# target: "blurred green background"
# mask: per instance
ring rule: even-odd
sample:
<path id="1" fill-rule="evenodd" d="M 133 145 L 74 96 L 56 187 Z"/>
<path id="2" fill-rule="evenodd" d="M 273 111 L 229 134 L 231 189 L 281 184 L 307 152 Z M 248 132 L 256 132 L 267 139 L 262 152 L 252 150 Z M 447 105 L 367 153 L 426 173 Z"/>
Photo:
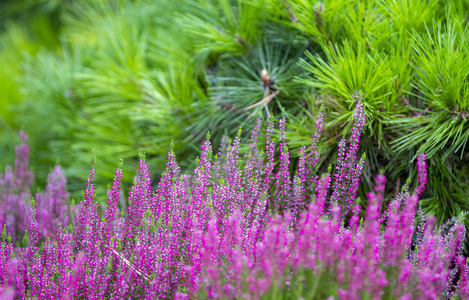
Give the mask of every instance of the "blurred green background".
<path id="1" fill-rule="evenodd" d="M 325 106 L 327 125 L 322 139 L 320 169 L 334 162 L 338 139 L 351 125 L 355 103 L 360 98 L 364 103 L 367 120 L 360 151 L 368 154 L 360 190 L 361 200 L 370 188 L 377 172 L 384 173 L 388 178 L 388 199 L 394 197 L 396 185 L 414 175 L 415 156 L 422 151 L 428 154 L 429 184 L 421 204 L 427 213 L 436 216 L 440 223 L 469 209 L 468 152 L 465 147 L 469 138 L 469 54 L 468 5 L 466 1 L 412 0 L 178 0 L 128 1 L 120 0 L 2 0 L 0 6 L 0 167 L 14 163 L 14 145 L 19 142 L 18 131 L 22 128 L 30 137 L 32 166 L 36 173 L 37 186 L 43 186 L 49 172 L 56 163 L 63 166 L 69 179 L 69 189 L 75 197 L 79 197 L 87 175 L 93 148 L 96 156 L 97 186 L 103 194 L 110 183 L 120 157 L 124 157 L 124 182 L 130 182 L 135 174 L 139 152 L 145 152 L 155 181 L 163 170 L 169 145 L 173 141 L 177 158 L 185 171 L 190 171 L 202 140 L 209 130 L 216 147 L 223 134 L 234 134 L 242 125 L 246 137 L 258 114 L 266 119 L 271 115 L 288 117 L 288 141 L 294 157 L 299 156 L 299 147 L 310 143 L 319 106 Z"/>

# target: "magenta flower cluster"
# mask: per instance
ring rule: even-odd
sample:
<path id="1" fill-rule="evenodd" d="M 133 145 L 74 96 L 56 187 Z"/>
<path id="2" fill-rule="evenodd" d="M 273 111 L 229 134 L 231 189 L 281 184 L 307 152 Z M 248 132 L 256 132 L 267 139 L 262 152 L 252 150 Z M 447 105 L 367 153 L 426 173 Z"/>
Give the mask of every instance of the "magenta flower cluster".
<path id="1" fill-rule="evenodd" d="M 265 147 L 258 147 L 262 124 L 260 119 L 256 121 L 247 154 L 240 155 L 240 134 L 233 140 L 225 138 L 218 153 L 213 153 L 209 138 L 202 145 L 197 168 L 189 175 L 182 175 L 173 151 L 169 151 L 166 169 L 156 187 L 152 186 L 145 156 L 141 156 L 139 170 L 128 196 L 128 209 L 123 208 L 121 187 L 122 169 L 117 168 L 106 206 L 97 201 L 93 183 L 96 170 L 92 166 L 82 203 L 71 206 L 66 189 L 66 179 L 60 168 L 55 168 L 44 191 L 32 196 L 30 188 L 34 178 L 29 169 L 27 138 L 22 132 L 22 144 L 18 147 L 15 168 L 7 167 L 0 177 L 0 223 L 3 227 L 0 250 L 0 298 L 5 299 L 27 298 L 50 299 L 164 299 L 218 298 L 367 299 L 465 299 L 469 298 L 468 266 L 462 252 L 465 230 L 461 219 L 452 220 L 441 230 L 435 229 L 435 221 L 415 209 L 427 181 L 425 155 L 419 155 L 417 165 L 417 187 L 412 194 L 407 183 L 393 201 L 384 198 L 385 176 L 378 175 L 364 212 L 355 200 L 365 157 L 357 158 L 359 141 L 365 119 L 362 104 L 357 102 L 351 138 L 340 140 L 338 160 L 333 173 L 331 168 L 324 174 L 317 174 L 318 146 L 324 118 L 321 111 L 310 149 L 303 148 L 293 177 L 285 133 L 286 119 L 281 119 L 278 125 L 272 120 L 267 124 Z"/>

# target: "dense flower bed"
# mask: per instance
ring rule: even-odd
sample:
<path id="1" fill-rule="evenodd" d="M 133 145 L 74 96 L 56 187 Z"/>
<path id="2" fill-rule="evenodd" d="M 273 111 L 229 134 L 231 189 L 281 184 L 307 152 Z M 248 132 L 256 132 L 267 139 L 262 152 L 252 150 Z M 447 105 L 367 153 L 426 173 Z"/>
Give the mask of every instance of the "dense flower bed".
<path id="1" fill-rule="evenodd" d="M 81 204 L 69 204 L 65 177 L 59 167 L 53 169 L 44 192 L 38 192 L 32 200 L 30 187 L 34 174 L 29 170 L 27 136 L 22 134 L 23 145 L 18 146 L 15 168 L 8 167 L 0 177 L 0 225 L 4 224 L 0 251 L 0 296 L 5 299 L 36 297 L 42 299 L 126 299 L 140 297 L 146 299 L 164 298 L 187 299 L 192 298 L 258 298 L 352 299 L 381 298 L 402 299 L 469 298 L 468 267 L 461 251 L 466 229 L 460 219 L 453 220 L 440 230 L 435 230 L 433 218 L 426 220 L 422 212 L 416 209 L 427 180 L 425 155 L 419 156 L 417 164 L 418 185 L 412 194 L 407 183 L 391 203 L 383 203 L 385 177 L 378 174 L 373 192 L 368 194 L 368 203 L 364 211 L 354 202 L 364 161 L 357 158 L 358 145 L 365 119 L 362 104 L 358 101 L 351 137 L 340 141 L 337 164 L 319 177 L 316 173 L 317 152 L 323 117 L 319 115 L 311 147 L 302 149 L 296 175 L 291 176 L 288 147 L 284 136 L 286 120 L 282 118 L 277 127 L 272 119 L 267 125 L 265 150 L 257 147 L 261 126 L 260 118 L 251 134 L 250 153 L 240 157 L 240 135 L 233 140 L 225 139 L 219 152 L 214 156 L 209 139 L 202 144 L 198 166 L 191 175 L 181 175 L 173 150 L 169 151 L 166 171 L 153 192 L 145 155 L 140 158 L 139 172 L 128 198 L 128 210 L 124 205 L 120 188 L 122 169 L 117 167 L 113 184 L 108 193 L 108 205 L 102 208 L 96 200 L 93 182 L 96 170 L 92 167 Z"/>

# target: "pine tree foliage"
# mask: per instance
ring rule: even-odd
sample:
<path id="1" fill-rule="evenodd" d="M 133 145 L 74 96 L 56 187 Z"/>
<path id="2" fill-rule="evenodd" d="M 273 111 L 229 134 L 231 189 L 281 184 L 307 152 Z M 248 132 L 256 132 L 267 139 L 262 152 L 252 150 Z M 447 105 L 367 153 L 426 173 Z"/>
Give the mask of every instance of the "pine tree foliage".
<path id="1" fill-rule="evenodd" d="M 15 117 L 16 112 L 15 105 L 19 104 L 22 100 L 22 96 L 20 90 L 23 86 L 19 78 L 22 73 L 22 66 L 26 56 L 36 54 L 43 48 L 54 49 L 57 45 L 57 39 L 50 20 L 42 16 L 25 22 L 15 22 L 9 19 L 4 19 L 4 21 L 0 26 L 0 88 L 0 154 L 0 166 L 4 166 L 14 158 L 14 145 L 18 140 L 18 129 L 21 125 Z M 2 17 L 2 9 L 0 6 L 0 20 Z"/>
<path id="2" fill-rule="evenodd" d="M 393 118 L 405 113 L 406 107 L 402 106 L 399 101 L 403 94 L 403 90 L 398 90 L 398 76 L 392 67 L 392 63 L 388 56 L 377 51 L 365 51 L 365 45 L 360 44 L 355 51 L 347 41 L 343 46 L 336 45 L 323 47 L 327 60 L 323 60 L 319 55 L 314 56 L 309 53 L 307 55 L 312 64 L 302 60 L 301 65 L 313 75 L 314 79 L 304 80 L 305 84 L 310 85 L 321 91 L 330 95 L 339 100 L 334 110 L 335 115 L 333 122 L 350 122 L 353 118 L 353 114 L 349 109 L 357 100 L 362 99 L 369 120 L 368 125 L 370 133 L 376 136 L 379 145 L 385 142 L 385 130 Z"/>
<path id="3" fill-rule="evenodd" d="M 240 58 L 229 58 L 220 60 L 212 74 L 207 74 L 211 84 L 208 90 L 209 101 L 200 103 L 198 109 L 199 119 L 189 128 L 189 132 L 198 133 L 200 136 L 191 136 L 191 139 L 201 139 L 205 128 L 209 128 L 214 133 L 212 137 L 219 142 L 224 132 L 235 133 L 236 128 L 249 126 L 259 114 L 269 117 L 271 113 L 279 114 L 283 108 L 290 108 L 295 107 L 297 102 L 302 98 L 306 87 L 294 78 L 303 77 L 307 73 L 297 64 L 298 58 L 302 56 L 306 45 L 297 45 L 297 50 L 287 44 L 276 43 L 265 40 Z M 206 115 L 214 115 L 207 120 Z"/>
<path id="4" fill-rule="evenodd" d="M 425 116 L 417 122 L 407 119 L 401 125 L 411 131 L 396 142 L 398 151 L 402 149 L 406 150 L 420 145 L 419 152 L 426 152 L 430 158 L 443 148 L 444 150 L 442 157 L 443 161 L 451 154 L 458 152 L 463 156 L 465 147 L 469 137 L 469 128 L 467 123 L 469 104 L 469 63 L 466 59 L 469 55 L 469 49 L 467 45 L 468 31 L 458 24 L 448 23 L 445 27 L 439 26 L 432 33 L 428 32 L 423 35 L 415 35 L 414 52 L 414 65 L 417 78 L 416 87 L 420 94 L 420 113 Z"/>
<path id="5" fill-rule="evenodd" d="M 256 44 L 260 37 L 267 17 L 262 9 L 262 1 L 224 0 L 210 0 L 208 1 L 193 1 L 190 6 L 189 12 L 181 19 L 181 23 L 186 29 L 190 33 L 197 37 L 196 50 L 205 54 L 221 53 L 235 55 L 239 55 L 245 53 L 251 45 Z"/>

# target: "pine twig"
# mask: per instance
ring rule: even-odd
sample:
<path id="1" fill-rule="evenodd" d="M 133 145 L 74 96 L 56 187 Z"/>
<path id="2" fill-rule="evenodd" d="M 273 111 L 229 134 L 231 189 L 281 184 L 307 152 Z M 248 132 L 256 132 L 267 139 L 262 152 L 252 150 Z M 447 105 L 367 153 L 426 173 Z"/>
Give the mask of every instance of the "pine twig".
<path id="1" fill-rule="evenodd" d="M 262 104 L 267 105 L 274 97 L 278 95 L 278 94 L 281 90 L 281 88 L 278 89 L 278 90 L 271 94 L 267 96 L 263 99 L 255 104 L 252 105 L 245 108 L 245 112 L 246 111 L 253 108 L 258 106 Z"/>

